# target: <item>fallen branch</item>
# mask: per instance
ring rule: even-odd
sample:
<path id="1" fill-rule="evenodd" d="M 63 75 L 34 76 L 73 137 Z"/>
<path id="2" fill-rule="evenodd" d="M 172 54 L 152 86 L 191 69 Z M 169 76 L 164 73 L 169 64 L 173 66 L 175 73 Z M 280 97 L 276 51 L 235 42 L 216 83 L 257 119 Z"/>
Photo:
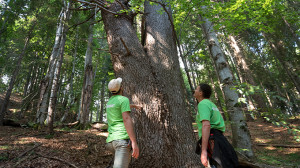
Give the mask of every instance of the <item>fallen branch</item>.
<path id="1" fill-rule="evenodd" d="M 17 157 L 20 158 L 25 155 L 29 152 L 33 150 L 42 145 L 41 143 L 36 143 L 33 147 L 24 152 Z"/>
<path id="2" fill-rule="evenodd" d="M 13 167 L 16 167 L 21 163 L 30 157 L 31 153 L 30 154 L 25 157 L 24 157 L 17 162 Z"/>
<path id="3" fill-rule="evenodd" d="M 300 145 L 293 145 L 279 144 L 255 144 L 258 146 L 270 146 L 277 147 L 292 148 L 300 148 Z"/>
<path id="4" fill-rule="evenodd" d="M 61 159 L 53 157 L 47 156 L 45 156 L 39 153 L 35 153 L 41 157 L 55 160 L 60 161 L 67 164 L 72 167 L 77 168 L 79 168 L 73 164 Z"/>

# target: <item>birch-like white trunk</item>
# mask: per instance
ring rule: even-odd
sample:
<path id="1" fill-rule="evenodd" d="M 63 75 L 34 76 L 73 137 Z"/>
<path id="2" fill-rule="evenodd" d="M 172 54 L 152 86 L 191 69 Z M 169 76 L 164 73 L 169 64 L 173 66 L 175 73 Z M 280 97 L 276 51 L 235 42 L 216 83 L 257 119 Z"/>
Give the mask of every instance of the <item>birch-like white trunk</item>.
<path id="1" fill-rule="evenodd" d="M 65 45 L 67 32 L 68 28 L 67 23 L 70 18 L 71 12 L 70 8 L 72 4 L 72 1 L 68 3 L 68 5 L 67 6 L 65 0 L 64 2 L 65 6 L 64 9 L 65 9 L 63 13 L 63 23 L 62 36 L 59 48 L 59 56 L 57 62 L 57 64 L 55 70 L 52 84 L 51 89 L 51 93 L 49 103 L 47 119 L 48 128 L 50 133 L 53 133 L 53 128 L 54 116 L 57 98 L 58 88 L 59 88 L 60 74 L 61 69 L 63 60 Z"/>
<path id="2" fill-rule="evenodd" d="M 62 34 L 63 26 L 63 18 L 64 8 L 62 8 L 62 10 L 59 16 L 60 20 L 60 21 L 57 28 L 55 40 L 51 55 L 50 57 L 49 64 L 47 71 L 47 72 L 44 78 L 41 82 L 40 87 L 40 95 L 37 107 L 36 119 L 36 123 L 43 125 L 46 118 L 48 106 L 48 101 L 53 79 L 56 66 L 56 61 L 59 54 L 59 50 Z"/>
<path id="3" fill-rule="evenodd" d="M 207 19 L 201 16 L 200 17 L 201 21 L 203 22 L 202 26 L 205 34 L 212 60 L 215 64 L 216 70 L 220 79 L 225 96 L 227 106 L 231 122 L 232 133 L 233 137 L 233 144 L 238 150 L 242 154 L 248 157 L 252 158 L 254 155 L 252 150 L 252 146 L 251 141 L 249 130 L 245 120 L 244 114 L 238 102 L 238 93 L 233 89 L 233 77 L 224 55 L 219 44 L 215 31 L 213 29 L 213 24 Z"/>

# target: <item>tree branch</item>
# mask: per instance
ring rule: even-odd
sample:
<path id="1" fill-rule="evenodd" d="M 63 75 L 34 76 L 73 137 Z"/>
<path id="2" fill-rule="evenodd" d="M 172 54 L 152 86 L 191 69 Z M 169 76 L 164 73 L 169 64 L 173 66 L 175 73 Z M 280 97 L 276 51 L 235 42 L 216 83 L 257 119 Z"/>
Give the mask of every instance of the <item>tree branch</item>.
<path id="1" fill-rule="evenodd" d="M 95 13 L 100 12 L 98 11 L 102 9 L 99 9 L 87 19 L 85 21 L 75 24 L 68 28 L 70 29 L 77 26 L 85 23 L 89 21 L 91 18 L 95 16 Z"/>
<path id="2" fill-rule="evenodd" d="M 88 1 L 78 0 L 72 0 L 78 2 L 83 3 L 97 7 L 98 7 L 102 10 L 112 14 L 115 15 L 124 15 L 122 14 L 116 13 L 112 11 L 107 9 L 103 6 L 105 4 L 101 4 L 101 3 L 97 1 L 92 1 L 95 3 L 86 2 Z"/>
<path id="3" fill-rule="evenodd" d="M 42 145 L 41 143 L 36 143 L 33 147 L 24 152 L 17 157 L 19 158 L 23 156 L 29 152 L 33 150 Z"/>
<path id="4" fill-rule="evenodd" d="M 60 161 L 67 164 L 72 167 L 75 168 L 79 168 L 73 164 L 61 159 L 53 157 L 47 156 L 45 156 L 39 153 L 35 153 L 38 155 L 42 157 L 55 160 Z"/>
<path id="5" fill-rule="evenodd" d="M 124 10 L 127 8 L 123 5 L 125 4 L 122 4 L 119 0 L 115 0 L 123 9 Z"/>

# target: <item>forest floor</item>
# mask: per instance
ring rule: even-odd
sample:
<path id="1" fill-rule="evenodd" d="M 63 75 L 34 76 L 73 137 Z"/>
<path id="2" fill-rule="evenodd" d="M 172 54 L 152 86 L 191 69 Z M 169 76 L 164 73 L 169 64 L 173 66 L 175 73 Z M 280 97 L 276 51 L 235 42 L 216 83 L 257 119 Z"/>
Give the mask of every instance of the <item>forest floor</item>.
<path id="1" fill-rule="evenodd" d="M 43 129 L 36 129 L 28 127 L 18 127 L 2 126 L 0 129 L 0 168 L 55 168 L 75 167 L 84 168 L 103 168 L 107 167 L 112 158 L 111 154 L 105 151 L 105 140 L 108 134 L 107 132 L 99 131 L 98 129 L 80 130 L 76 130 L 65 127 L 55 128 L 55 135 L 50 135 Z M 267 123 L 260 120 L 256 120 L 247 123 L 249 127 L 253 145 L 253 148 L 258 162 L 267 165 L 280 168 L 300 168 L 300 143 L 295 140 L 292 134 L 288 133 L 286 128 L 276 126 L 271 123 Z M 15 110 L 11 107 L 17 107 L 20 103 L 20 98 L 17 96 L 13 96 L 10 105 L 11 112 L 19 111 L 16 108 Z M 300 119 L 295 119 L 290 122 L 296 126 L 300 126 Z M 228 129 L 225 135 L 230 140 L 230 130 Z"/>

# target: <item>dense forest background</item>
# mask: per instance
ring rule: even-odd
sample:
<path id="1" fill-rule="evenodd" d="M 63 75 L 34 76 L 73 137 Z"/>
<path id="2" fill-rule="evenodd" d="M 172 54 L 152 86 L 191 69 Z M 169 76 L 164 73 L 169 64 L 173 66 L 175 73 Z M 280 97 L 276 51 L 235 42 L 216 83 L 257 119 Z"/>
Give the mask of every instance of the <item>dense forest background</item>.
<path id="1" fill-rule="evenodd" d="M 178 128 L 184 132 L 190 129 L 196 113 L 196 103 L 192 96 L 193 90 L 201 83 L 209 83 L 213 89 L 212 101 L 218 106 L 228 124 L 232 129 L 234 147 L 241 148 L 241 154 L 253 159 L 247 121 L 261 120 L 286 129 L 293 137 L 295 142 L 300 142 L 300 128 L 292 123 L 299 120 L 300 108 L 300 2 L 291 0 L 234 0 L 230 1 L 216 0 L 212 1 L 186 0 L 151 0 L 147 1 L 141 0 L 94 0 L 90 1 L 76 0 L 72 1 L 64 0 L 0 0 L 0 91 L 2 98 L 0 104 L 0 125 L 5 124 L 8 119 L 32 127 L 42 129 L 46 126 L 50 135 L 55 132 L 55 128 L 66 123 L 72 123 L 76 129 L 88 129 L 93 122 L 106 123 L 105 104 L 110 96 L 107 87 L 108 82 L 115 77 L 122 77 L 127 85 L 125 93 L 133 103 L 142 104 L 145 111 L 134 111 L 135 124 L 137 128 L 137 135 L 141 144 L 160 142 L 165 140 L 175 143 L 179 143 L 170 137 L 168 131 L 177 134 L 182 134 L 173 128 Z M 22 96 L 21 107 L 15 110 L 9 108 L 9 103 L 12 95 Z M 146 141 L 151 138 L 150 133 L 164 136 L 152 142 Z M 151 158 L 142 157 L 141 161 L 134 164 L 137 168 Z M 145 127 L 140 121 L 152 121 Z M 148 95 L 157 95 L 158 101 Z M 189 144 L 193 142 L 177 140 Z M 148 128 L 159 131 L 147 131 Z M 188 156 L 192 161 L 195 156 Z M 170 154 L 178 153 L 177 149 Z M 173 104 L 178 110 L 171 108 Z M 158 123 L 163 126 L 154 127 Z M 158 107 L 150 106 L 157 103 Z M 167 167 L 173 164 L 165 163 Z M 176 161 L 177 165 L 184 164 Z"/>

